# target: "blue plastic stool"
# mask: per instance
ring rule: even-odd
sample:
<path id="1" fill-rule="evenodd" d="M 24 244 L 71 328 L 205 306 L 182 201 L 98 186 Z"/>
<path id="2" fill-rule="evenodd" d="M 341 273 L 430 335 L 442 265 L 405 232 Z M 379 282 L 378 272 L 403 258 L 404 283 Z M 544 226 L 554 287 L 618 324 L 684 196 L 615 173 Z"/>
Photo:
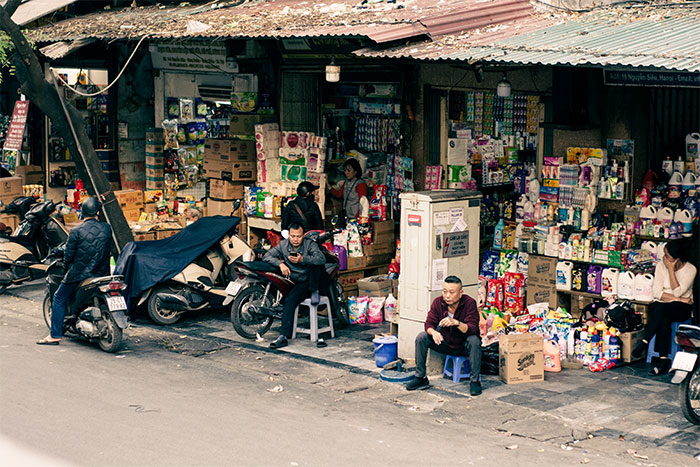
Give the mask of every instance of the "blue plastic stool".
<path id="1" fill-rule="evenodd" d="M 679 348 L 678 344 L 675 342 L 675 336 L 678 330 L 680 324 L 692 324 L 690 319 L 683 322 L 672 322 L 671 343 L 671 347 L 669 357 L 672 361 Z M 661 356 L 654 350 L 656 336 L 654 336 L 649 343 L 648 347 L 646 363 L 651 363 L 652 358 Z"/>
<path id="2" fill-rule="evenodd" d="M 471 370 L 468 357 L 455 356 L 451 355 L 445 355 L 445 362 L 443 372 L 443 377 L 452 377 L 453 382 L 459 383 L 461 379 L 470 377 Z"/>

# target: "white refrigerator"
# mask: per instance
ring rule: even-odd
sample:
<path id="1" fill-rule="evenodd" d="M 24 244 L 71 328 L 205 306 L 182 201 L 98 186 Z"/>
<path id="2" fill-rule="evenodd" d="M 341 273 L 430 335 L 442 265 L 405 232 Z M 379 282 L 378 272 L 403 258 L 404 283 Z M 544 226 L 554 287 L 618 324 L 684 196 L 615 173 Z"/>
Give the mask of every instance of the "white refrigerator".
<path id="1" fill-rule="evenodd" d="M 399 343 L 398 350 L 400 358 L 414 358 L 414 343 L 416 335 L 422 330 L 432 300 L 441 295 L 443 279 L 451 274 L 461 278 L 465 293 L 476 299 L 478 290 L 481 192 L 465 190 L 435 190 L 401 194 L 400 252 L 401 270 L 399 285 Z"/>

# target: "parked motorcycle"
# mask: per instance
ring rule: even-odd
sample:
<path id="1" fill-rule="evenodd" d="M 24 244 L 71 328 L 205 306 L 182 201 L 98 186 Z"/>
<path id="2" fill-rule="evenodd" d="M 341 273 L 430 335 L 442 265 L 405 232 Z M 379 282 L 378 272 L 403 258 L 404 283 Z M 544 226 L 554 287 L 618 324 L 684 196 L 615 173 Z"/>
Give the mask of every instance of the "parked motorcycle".
<path id="1" fill-rule="evenodd" d="M 16 215 L 18 216 L 20 222 L 24 219 L 26 214 L 37 201 L 37 198 L 26 196 L 21 196 L 16 198 L 11 202 L 4 206 L 0 212 L 1 214 Z M 0 229 L 0 231 L 12 236 L 13 232 L 6 225 Z"/>
<path id="2" fill-rule="evenodd" d="M 149 316 L 156 324 L 169 325 L 178 321 L 185 312 L 202 310 L 211 306 L 222 306 L 227 296 L 224 288 L 235 277 L 234 262 L 238 260 L 248 261 L 254 259 L 254 253 L 244 240 L 236 235 L 236 225 L 219 238 L 214 240 L 206 250 L 179 272 L 165 281 L 158 283 L 142 292 L 137 305 L 146 304 Z M 234 205 L 234 211 L 238 208 Z"/>
<path id="3" fill-rule="evenodd" d="M 74 333 L 92 341 L 96 341 L 101 349 L 106 352 L 114 353 L 120 348 L 123 336 L 123 330 L 127 328 L 126 303 L 122 292 L 127 288 L 121 276 L 106 276 L 87 279 L 79 284 L 68 303 L 64 320 L 64 332 Z M 55 250 L 47 275 L 47 290 L 43 304 L 43 314 L 46 325 L 51 329 L 51 318 L 53 297 L 65 274 L 62 250 Z"/>
<path id="4" fill-rule="evenodd" d="M 57 206 L 51 200 L 33 205 L 27 212 L 12 236 L 0 235 L 0 294 L 4 292 L 9 285 L 45 277 L 48 264 L 42 262 L 47 256 L 51 249 L 63 244 L 68 238 L 68 231 L 63 225 L 51 216 Z"/>
<path id="5" fill-rule="evenodd" d="M 235 270 L 238 278 L 227 285 L 226 292 L 228 296 L 224 306 L 233 301 L 231 308 L 231 319 L 234 328 L 239 335 L 251 339 L 261 336 L 269 330 L 274 319 L 281 319 L 283 302 L 284 298 L 295 285 L 293 281 L 281 275 L 279 267 L 260 261 L 247 262 L 239 261 L 236 265 Z M 328 292 L 332 315 L 338 322 L 341 327 L 349 324 L 349 317 L 346 298 L 342 286 L 338 283 L 339 261 L 337 256 L 322 246 L 326 242 L 340 231 L 334 231 L 319 235 L 315 232 L 310 232 L 305 235 L 317 235 L 316 240 L 326 259 L 325 269 L 329 278 Z"/>
<path id="6" fill-rule="evenodd" d="M 700 327 L 693 325 L 680 325 L 675 337 L 676 343 L 680 346 L 682 350 L 678 351 L 674 357 L 671 370 L 675 371 L 672 382 L 676 384 L 680 383 L 679 390 L 680 403 L 682 411 L 687 420 L 696 425 L 700 425 L 700 359 L 697 358 L 700 353 Z"/>

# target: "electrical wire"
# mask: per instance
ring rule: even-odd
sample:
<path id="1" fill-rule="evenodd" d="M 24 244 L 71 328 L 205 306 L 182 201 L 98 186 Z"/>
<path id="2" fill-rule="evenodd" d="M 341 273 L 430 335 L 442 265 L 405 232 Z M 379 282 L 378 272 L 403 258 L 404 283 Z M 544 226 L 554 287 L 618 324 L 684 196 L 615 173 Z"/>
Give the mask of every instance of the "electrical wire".
<path id="1" fill-rule="evenodd" d="M 60 74 L 56 74 L 59 81 L 65 86 L 76 94 L 85 97 L 93 97 L 104 93 L 116 83 L 119 79 L 128 66 L 142 42 L 150 35 L 150 33 L 143 36 L 140 40 L 124 65 L 119 73 L 113 81 L 104 88 L 97 92 L 93 93 L 84 93 L 72 87 L 62 78 Z M 53 66 L 49 69 L 53 71 Z"/>

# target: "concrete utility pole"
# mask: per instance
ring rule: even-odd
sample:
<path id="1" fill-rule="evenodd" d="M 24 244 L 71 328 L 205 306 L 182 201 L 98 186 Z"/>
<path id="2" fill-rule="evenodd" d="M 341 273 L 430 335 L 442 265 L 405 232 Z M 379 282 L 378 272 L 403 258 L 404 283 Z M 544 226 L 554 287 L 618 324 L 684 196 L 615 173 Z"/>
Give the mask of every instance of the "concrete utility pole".
<path id="1" fill-rule="evenodd" d="M 132 233 L 101 166 L 99 159 L 85 129 L 85 123 L 79 112 L 69 103 L 61 99 L 54 84 L 46 80 L 40 63 L 29 42 L 16 23 L 10 19 L 22 0 L 9 0 L 4 7 L 0 7 L 0 29 L 6 33 L 12 41 L 14 48 L 9 57 L 21 84 L 21 92 L 51 120 L 53 126 L 63 138 L 75 163 L 79 175 L 89 193 L 98 197 L 103 204 L 102 213 L 105 220 L 111 225 L 113 232 L 113 243 L 118 253 L 124 245 L 133 239 Z"/>

